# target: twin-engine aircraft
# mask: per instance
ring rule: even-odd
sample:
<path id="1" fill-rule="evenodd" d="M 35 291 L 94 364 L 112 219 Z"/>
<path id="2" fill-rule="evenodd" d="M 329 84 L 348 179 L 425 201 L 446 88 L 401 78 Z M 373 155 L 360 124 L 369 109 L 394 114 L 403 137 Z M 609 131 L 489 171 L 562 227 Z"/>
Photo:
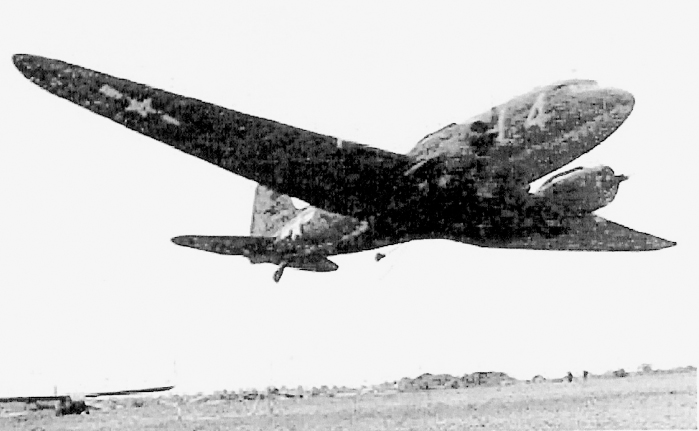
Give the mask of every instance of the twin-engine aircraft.
<path id="1" fill-rule="evenodd" d="M 529 184 L 558 169 L 586 153 L 610 136 L 632 112 L 635 99 L 626 91 L 601 87 L 593 80 L 572 80 L 538 88 L 459 124 L 451 124 L 423 138 L 408 154 L 399 154 L 316 133 L 242 113 L 52 59 L 29 55 L 14 55 L 14 63 L 24 76 L 45 90 L 140 133 L 258 183 L 253 208 L 251 236 L 179 236 L 171 240 L 179 245 L 226 255 L 243 255 L 253 263 L 271 263 L 279 266 L 273 277 L 278 283 L 286 267 L 322 272 L 339 269 L 327 256 L 357 252 L 420 239 L 447 239 L 485 247 L 551 250 L 622 251 L 655 250 L 673 246 L 673 242 L 629 229 L 595 215 L 594 211 L 611 203 L 625 178 L 606 166 L 573 169 L 554 176 L 532 193 Z M 305 209 L 296 209 L 290 196 L 310 203 Z"/>

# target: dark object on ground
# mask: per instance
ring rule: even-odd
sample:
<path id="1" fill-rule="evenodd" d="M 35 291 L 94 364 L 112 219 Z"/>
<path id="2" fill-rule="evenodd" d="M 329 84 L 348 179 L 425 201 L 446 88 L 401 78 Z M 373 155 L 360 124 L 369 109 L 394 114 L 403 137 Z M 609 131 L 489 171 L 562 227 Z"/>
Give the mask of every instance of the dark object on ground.
<path id="1" fill-rule="evenodd" d="M 621 369 L 614 371 L 613 374 L 615 377 L 619 377 L 621 378 L 626 377 L 629 375 L 622 367 Z"/>
<path id="2" fill-rule="evenodd" d="M 76 401 L 72 401 L 69 396 L 65 400 L 59 401 L 56 405 L 56 416 L 60 416 L 72 414 L 80 414 L 84 413 L 89 414 L 89 409 L 86 403 L 80 400 Z"/>

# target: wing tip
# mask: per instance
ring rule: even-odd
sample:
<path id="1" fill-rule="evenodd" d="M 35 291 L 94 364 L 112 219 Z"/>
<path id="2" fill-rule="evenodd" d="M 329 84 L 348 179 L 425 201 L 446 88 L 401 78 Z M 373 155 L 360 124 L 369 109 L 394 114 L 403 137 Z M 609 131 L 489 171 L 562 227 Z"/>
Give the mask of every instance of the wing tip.
<path id="1" fill-rule="evenodd" d="M 12 60 L 15 67 L 28 79 L 41 78 L 44 74 L 53 70 L 65 67 L 72 67 L 74 66 L 63 61 L 35 55 L 19 53 L 12 55 Z"/>
<path id="2" fill-rule="evenodd" d="M 658 250 L 673 247 L 677 245 L 677 242 L 673 241 L 671 241 L 659 238 L 656 238 L 657 246 L 658 247 L 653 250 Z"/>
<path id="3" fill-rule="evenodd" d="M 24 77 L 31 80 L 42 74 L 41 70 L 47 68 L 51 61 L 56 61 L 39 56 L 28 54 L 14 54 L 12 57 L 12 61 L 17 70 L 24 75 Z"/>
<path id="4" fill-rule="evenodd" d="M 13 63 L 16 65 L 20 63 L 23 59 L 30 56 L 29 54 L 13 54 L 12 57 Z"/>
<path id="5" fill-rule="evenodd" d="M 21 70 L 24 70 L 28 68 L 29 64 L 39 57 L 28 54 L 12 54 L 12 60 L 15 67 Z"/>

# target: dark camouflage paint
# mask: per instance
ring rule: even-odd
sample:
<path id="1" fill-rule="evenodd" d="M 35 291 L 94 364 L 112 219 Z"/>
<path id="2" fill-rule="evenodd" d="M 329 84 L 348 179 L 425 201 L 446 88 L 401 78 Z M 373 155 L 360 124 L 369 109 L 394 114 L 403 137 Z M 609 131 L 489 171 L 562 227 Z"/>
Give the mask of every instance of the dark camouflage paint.
<path id="1" fill-rule="evenodd" d="M 470 239 L 462 241 L 485 247 L 498 248 L 545 250 L 590 251 L 639 251 L 656 250 L 674 246 L 676 243 L 633 230 L 593 214 L 588 214 L 581 217 L 567 217 L 562 219 L 560 234 L 551 236 L 539 235 L 526 236 L 504 240 L 492 239 L 487 241 Z M 463 240 L 456 237 L 452 240 Z"/>
<path id="2" fill-rule="evenodd" d="M 291 241 L 287 240 L 279 241 L 266 237 L 212 236 L 180 236 L 172 239 L 175 244 L 224 255 L 239 255 L 247 257 L 252 264 L 265 263 L 270 263 L 278 265 L 284 264 L 290 267 L 303 270 L 318 272 L 327 272 L 336 270 L 338 266 L 324 256 L 338 253 L 331 253 L 335 248 L 335 242 L 309 244 L 308 240 L 300 241 Z"/>
<path id="3" fill-rule="evenodd" d="M 569 81 L 534 90 L 460 124 L 452 124 L 422 139 L 408 155 L 396 154 L 266 120 L 58 61 L 29 55 L 16 55 L 13 59 L 18 69 L 31 81 L 50 92 L 145 135 L 259 183 L 254 204 L 250 237 L 184 236 L 172 239 L 177 244 L 223 254 L 246 255 L 253 263 L 268 262 L 304 269 L 326 271 L 338 268 L 324 256 L 354 252 L 417 239 L 444 238 L 482 246 L 566 250 L 650 250 L 668 247 L 675 243 L 631 230 L 588 213 L 612 201 L 620 181 L 613 175 L 604 181 L 558 178 L 538 194 L 529 193 L 527 184 L 571 161 L 598 145 L 619 127 L 632 111 L 635 99 L 623 90 L 601 88 L 593 81 Z M 288 196 L 295 196 L 313 205 L 303 210 L 294 208 Z"/>
<path id="4" fill-rule="evenodd" d="M 459 158 L 488 157 L 495 170 L 507 164 L 516 164 L 523 173 L 522 180 L 529 183 L 572 161 L 601 143 L 618 128 L 631 113 L 634 105 L 634 97 L 630 94 L 619 89 L 600 88 L 593 80 L 571 80 L 539 88 L 496 107 L 461 124 L 452 124 L 422 139 L 408 154 L 418 160 L 427 160 L 437 157 Z"/>
<path id="5" fill-rule="evenodd" d="M 557 205 L 565 209 L 566 214 L 582 216 L 601 208 L 611 203 L 617 194 L 620 183 L 628 177 L 614 175 L 614 171 L 610 167 L 604 166 L 590 168 L 578 168 L 564 172 L 546 181 L 535 195 L 547 198 L 552 205 Z"/>
<path id="6" fill-rule="evenodd" d="M 17 68 L 34 83 L 50 92 L 131 129 L 287 195 L 298 197 L 318 207 L 341 214 L 371 213 L 376 206 L 384 206 L 383 198 L 391 196 L 394 184 L 412 164 L 411 158 L 285 125 L 277 122 L 256 117 L 104 74 L 60 61 L 29 55 L 16 55 L 12 58 Z"/>

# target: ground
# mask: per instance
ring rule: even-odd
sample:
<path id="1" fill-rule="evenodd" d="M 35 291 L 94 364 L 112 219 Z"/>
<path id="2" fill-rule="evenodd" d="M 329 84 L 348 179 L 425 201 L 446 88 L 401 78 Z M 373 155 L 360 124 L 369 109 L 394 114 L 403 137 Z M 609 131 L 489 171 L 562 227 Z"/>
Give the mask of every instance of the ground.
<path id="1" fill-rule="evenodd" d="M 266 430 L 270 429 L 291 430 L 452 430 L 469 428 L 508 429 L 697 429 L 697 371 L 688 372 L 639 374 L 623 378 L 594 378 L 587 381 L 530 383 L 519 382 L 507 386 L 470 388 L 394 394 L 381 396 L 366 394 L 357 399 L 353 397 L 335 398 L 320 397 L 308 399 L 278 401 L 271 405 L 266 401 L 240 403 L 236 401 L 180 402 L 179 412 L 173 396 L 147 400 L 141 408 L 137 402 L 123 403 L 126 407 L 118 409 L 93 411 L 91 415 L 54 417 L 52 411 L 38 411 L 23 417 L 0 418 L 0 429 L 55 430 L 109 430 L 113 429 L 146 430 Z"/>

